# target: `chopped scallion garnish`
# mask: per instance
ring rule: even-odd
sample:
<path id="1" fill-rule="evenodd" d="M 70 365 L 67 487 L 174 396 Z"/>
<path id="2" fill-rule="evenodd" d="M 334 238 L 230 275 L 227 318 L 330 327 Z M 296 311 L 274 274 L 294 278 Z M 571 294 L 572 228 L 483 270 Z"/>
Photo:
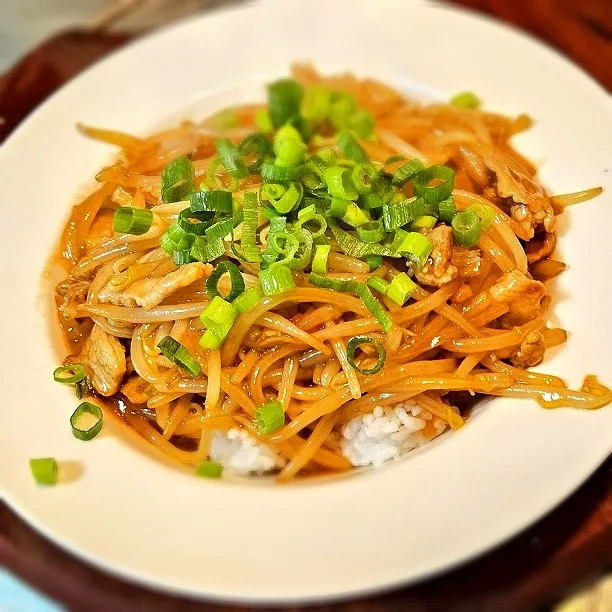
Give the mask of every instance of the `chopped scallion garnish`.
<path id="1" fill-rule="evenodd" d="M 218 296 L 229 302 L 231 302 L 244 292 L 245 288 L 245 283 L 242 275 L 239 269 L 234 263 L 228 261 L 224 261 L 219 263 L 206 281 L 205 285 L 208 296 L 212 299 Z M 227 273 L 229 277 L 230 289 L 227 295 L 222 295 L 218 287 L 219 281 Z"/>
<path id="2" fill-rule="evenodd" d="M 162 183 L 161 192 L 162 198 L 164 202 L 174 202 L 186 200 L 190 193 L 194 192 L 195 184 L 195 169 L 193 164 L 186 156 L 182 156 L 175 159 L 164 168 L 161 179 Z"/>
<path id="3" fill-rule="evenodd" d="M 100 407 L 90 402 L 84 402 L 79 405 L 70 418 L 70 422 L 73 434 L 77 439 L 85 441 L 91 440 L 98 435 L 102 428 L 103 424 L 103 413 Z"/>
<path id="4" fill-rule="evenodd" d="M 161 352 L 167 359 L 188 372 L 191 376 L 196 377 L 200 374 L 201 367 L 185 347 L 179 342 L 170 336 L 166 336 L 160 340 L 157 346 Z"/>
<path id="5" fill-rule="evenodd" d="M 315 245 L 315 251 L 314 256 L 312 262 L 312 272 L 317 274 L 324 275 L 327 273 L 327 266 L 329 254 L 331 250 L 331 245 Z"/>
<path id="6" fill-rule="evenodd" d="M 210 460 L 206 460 L 199 464 L 196 470 L 196 475 L 201 477 L 210 478 L 220 478 L 222 475 L 224 469 L 222 464 Z"/>
<path id="7" fill-rule="evenodd" d="M 475 245 L 480 239 L 482 226 L 478 215 L 472 210 L 463 210 L 455 215 L 452 221 L 452 228 L 454 241 L 459 245 L 465 247 L 470 247 Z"/>
<path id="8" fill-rule="evenodd" d="M 260 288 L 258 287 L 251 287 L 235 299 L 232 303 L 237 313 L 240 314 L 249 310 L 258 304 L 264 296 Z"/>
<path id="9" fill-rule="evenodd" d="M 384 366 L 386 359 L 386 352 L 384 347 L 376 340 L 368 336 L 356 336 L 351 338 L 347 344 L 347 359 L 350 365 L 358 372 L 365 375 L 372 375 L 378 373 Z M 356 350 L 363 345 L 367 345 L 371 346 L 376 350 L 377 356 L 377 362 L 372 368 L 361 368 L 356 362 Z"/>
<path id="10" fill-rule="evenodd" d="M 75 384 L 83 380 L 86 376 L 85 366 L 81 362 L 58 367 L 53 373 L 53 377 L 56 382 L 67 384 Z"/>
<path id="11" fill-rule="evenodd" d="M 434 165 L 420 171 L 413 179 L 414 191 L 416 196 L 422 198 L 425 203 L 438 203 L 450 196 L 453 190 L 455 173 L 453 169 L 447 166 L 439 165 Z M 433 181 L 437 181 L 435 185 L 429 184 Z"/>
<path id="12" fill-rule="evenodd" d="M 405 272 L 401 272 L 394 277 L 388 287 L 386 295 L 394 302 L 400 306 L 403 306 L 413 292 L 417 285 Z"/>
<path id="13" fill-rule="evenodd" d="M 113 228 L 116 233 L 124 233 L 134 235 L 141 235 L 146 233 L 151 227 L 153 220 L 153 215 L 152 210 L 129 207 L 121 207 L 114 211 L 113 220 Z"/>
<path id="14" fill-rule="evenodd" d="M 200 315 L 200 321 L 208 330 L 212 331 L 219 340 L 223 341 L 231 329 L 238 315 L 238 313 L 232 303 L 228 302 L 219 296 L 215 296 L 206 308 Z"/>
<path id="15" fill-rule="evenodd" d="M 260 283 L 262 290 L 265 295 L 272 295 L 286 291 L 295 287 L 295 282 L 291 270 L 288 266 L 281 264 L 275 264 L 269 268 L 260 271 Z"/>
<path id="16" fill-rule="evenodd" d="M 284 426 L 285 422 L 285 418 L 283 408 L 280 402 L 275 400 L 264 404 L 256 410 L 254 422 L 255 426 L 261 434 L 268 435 L 273 433 Z"/>
<path id="17" fill-rule="evenodd" d="M 41 485 L 51 486 L 56 484 L 58 479 L 58 468 L 56 459 L 52 457 L 46 458 L 34 458 L 29 460 L 30 468 L 33 475 L 37 483 Z"/>

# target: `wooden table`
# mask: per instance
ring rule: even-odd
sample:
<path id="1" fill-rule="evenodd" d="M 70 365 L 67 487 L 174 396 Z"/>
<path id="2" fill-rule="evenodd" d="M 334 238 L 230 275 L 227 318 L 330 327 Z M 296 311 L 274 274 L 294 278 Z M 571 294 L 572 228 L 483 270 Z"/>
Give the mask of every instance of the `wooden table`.
<path id="1" fill-rule="evenodd" d="M 360 601 L 312 608 L 317 611 L 354 612 L 429 611 L 440 610 L 447 612 L 486 610 L 497 612 L 529 610 L 549 605 L 612 568 L 612 457 L 582 488 L 550 515 L 504 546 L 448 574 L 425 583 L 389 594 Z M 152 610 L 156 612 L 246 610 L 192 602 L 151 592 L 119 580 L 89 567 L 42 538 L 4 505 L 0 504 L 0 561 L 15 573 L 74 610 L 113 612 Z M 533 33 L 564 52 L 580 64 L 606 87 L 612 89 L 612 0 L 459 0 L 454 4 L 461 4 L 498 17 Z M 27 57 L 0 81 L 0 131 L 0 141 L 40 102 L 59 86 L 94 60 L 125 43 L 128 36 L 76 31 L 57 36 Z"/>

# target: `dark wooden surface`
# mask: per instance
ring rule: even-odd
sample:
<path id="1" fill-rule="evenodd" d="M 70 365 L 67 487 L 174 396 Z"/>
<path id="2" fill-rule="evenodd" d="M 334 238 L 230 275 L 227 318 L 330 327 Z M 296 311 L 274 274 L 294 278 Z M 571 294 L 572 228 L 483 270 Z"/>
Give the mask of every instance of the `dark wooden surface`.
<path id="1" fill-rule="evenodd" d="M 582 488 L 550 515 L 507 544 L 471 563 L 443 576 L 413 587 L 361 601 L 310 608 L 317 611 L 352 612 L 438 611 L 454 612 L 473 611 L 511 612 L 545 608 L 612 568 L 612 462 L 611 458 Z M 149 591 L 107 575 L 84 564 L 41 537 L 5 506 L 0 503 L 0 563 L 73 610 L 125 612 L 139 610 L 162 612 L 246 610 L 193 602 Z M 461 0 L 455 2 L 498 17 L 533 33 L 573 58 L 607 88 L 612 90 L 612 0 Z M 27 57 L 0 80 L 0 142 L 38 104 L 63 83 L 93 61 L 123 44 L 127 37 L 73 31 L 57 36 Z"/>

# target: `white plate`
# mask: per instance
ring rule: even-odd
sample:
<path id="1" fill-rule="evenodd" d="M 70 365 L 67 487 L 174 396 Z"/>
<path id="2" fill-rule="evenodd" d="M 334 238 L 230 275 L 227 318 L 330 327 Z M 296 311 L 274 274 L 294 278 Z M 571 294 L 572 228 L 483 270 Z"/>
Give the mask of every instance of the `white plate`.
<path id="1" fill-rule="evenodd" d="M 535 128 L 519 142 L 524 152 L 543 162 L 542 177 L 556 193 L 597 185 L 612 188 L 612 103 L 606 94 L 584 74 L 548 49 L 507 28 L 460 11 L 395 0 L 336 2 L 307 0 L 254 6 L 195 19 L 150 37 L 109 58 L 71 83 L 26 121 L 1 150 L 3 236 L 0 245 L 2 295 L 0 316 L 4 355 L 0 378 L 4 397 L 0 411 L 0 461 L 2 493 L 11 506 L 45 535 L 96 565 L 151 586 L 200 597 L 245 602 L 299 602 L 344 597 L 423 579 L 487 550 L 535 521 L 573 491 L 612 451 L 612 408 L 590 413 L 568 410 L 546 411 L 529 402 L 495 400 L 460 430 L 424 451 L 382 470 L 344 479 L 285 487 L 202 481 L 164 461 L 113 425 L 91 444 L 73 439 L 67 420 L 76 403 L 71 393 L 51 381 L 56 359 L 37 297 L 42 270 L 75 195 L 109 157 L 109 150 L 76 134 L 75 121 L 144 134 L 168 119 L 213 110 L 223 104 L 263 96 L 263 82 L 287 73 L 291 61 L 309 59 L 324 71 L 351 70 L 388 81 L 410 92 L 446 97 L 466 88 L 480 93 L 489 108 L 511 113 L 527 112 L 538 120 Z M 563 236 L 561 249 L 571 268 L 562 277 L 555 317 L 571 332 L 570 342 L 543 366 L 578 386 L 585 372 L 610 377 L 612 337 L 609 326 L 611 197 L 609 193 L 568 213 L 570 232 Z M 49 455 L 74 463 L 74 480 L 51 489 L 38 489 L 29 473 L 28 458 Z"/>

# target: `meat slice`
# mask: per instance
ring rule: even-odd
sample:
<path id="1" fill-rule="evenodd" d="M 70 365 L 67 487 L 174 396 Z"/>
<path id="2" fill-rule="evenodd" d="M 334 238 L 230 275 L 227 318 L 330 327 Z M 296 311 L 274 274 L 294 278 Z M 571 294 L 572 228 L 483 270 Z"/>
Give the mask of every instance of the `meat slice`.
<path id="1" fill-rule="evenodd" d="M 518 270 L 513 270 L 504 274 L 497 283 L 491 286 L 490 293 L 495 300 L 509 305 L 509 312 L 503 317 L 502 323 L 510 325 L 521 325 L 539 316 L 541 309 L 541 302 L 546 294 L 546 288 L 542 282 L 530 279 Z"/>
<path id="2" fill-rule="evenodd" d="M 456 246 L 453 247 L 453 253 L 450 262 L 458 268 L 458 274 L 460 278 L 471 278 L 476 276 L 480 273 L 482 262 L 482 252 L 476 248 L 469 249 Z"/>
<path id="3" fill-rule="evenodd" d="M 62 316 L 67 319 L 73 319 L 76 315 L 76 306 L 85 302 L 87 297 L 91 281 L 86 279 L 70 277 L 70 276 L 56 286 L 55 292 L 56 303 L 59 311 Z"/>
<path id="4" fill-rule="evenodd" d="M 525 368 L 535 366 L 541 362 L 545 354 L 546 346 L 544 336 L 540 331 L 535 330 L 527 334 L 519 348 L 510 358 L 511 363 L 517 367 Z"/>
<path id="5" fill-rule="evenodd" d="M 493 172 L 497 179 L 496 190 L 500 197 L 508 199 L 515 203 L 510 207 L 511 217 L 520 225 L 525 234 L 522 238 L 531 239 L 534 235 L 537 226 L 541 224 L 546 232 L 551 233 L 555 231 L 555 216 L 548 196 L 540 185 L 532 179 L 528 172 L 517 162 L 509 157 L 505 153 L 488 148 L 480 147 L 479 151 L 487 168 Z"/>
<path id="6" fill-rule="evenodd" d="M 103 303 L 111 303 L 129 307 L 140 306 L 148 310 L 158 305 L 168 296 L 202 278 L 210 275 L 213 269 L 212 265 L 199 262 L 194 262 L 180 266 L 177 270 L 159 278 L 147 278 L 136 281 L 126 289 L 118 292 L 110 283 L 101 290 L 98 297 L 99 301 Z"/>
<path id="7" fill-rule="evenodd" d="M 117 338 L 107 333 L 99 325 L 95 325 L 85 345 L 82 356 L 95 390 L 105 396 L 110 396 L 117 392 L 120 386 L 126 370 L 126 362 L 125 349 Z"/>
<path id="8" fill-rule="evenodd" d="M 456 265 L 451 264 L 451 259 L 453 252 L 453 244 L 452 231 L 451 227 L 444 225 L 440 225 L 426 234 L 433 243 L 433 249 L 426 263 L 419 269 L 415 269 L 415 276 L 420 284 L 435 286 L 441 286 L 451 281 L 457 276 L 459 271 Z"/>

